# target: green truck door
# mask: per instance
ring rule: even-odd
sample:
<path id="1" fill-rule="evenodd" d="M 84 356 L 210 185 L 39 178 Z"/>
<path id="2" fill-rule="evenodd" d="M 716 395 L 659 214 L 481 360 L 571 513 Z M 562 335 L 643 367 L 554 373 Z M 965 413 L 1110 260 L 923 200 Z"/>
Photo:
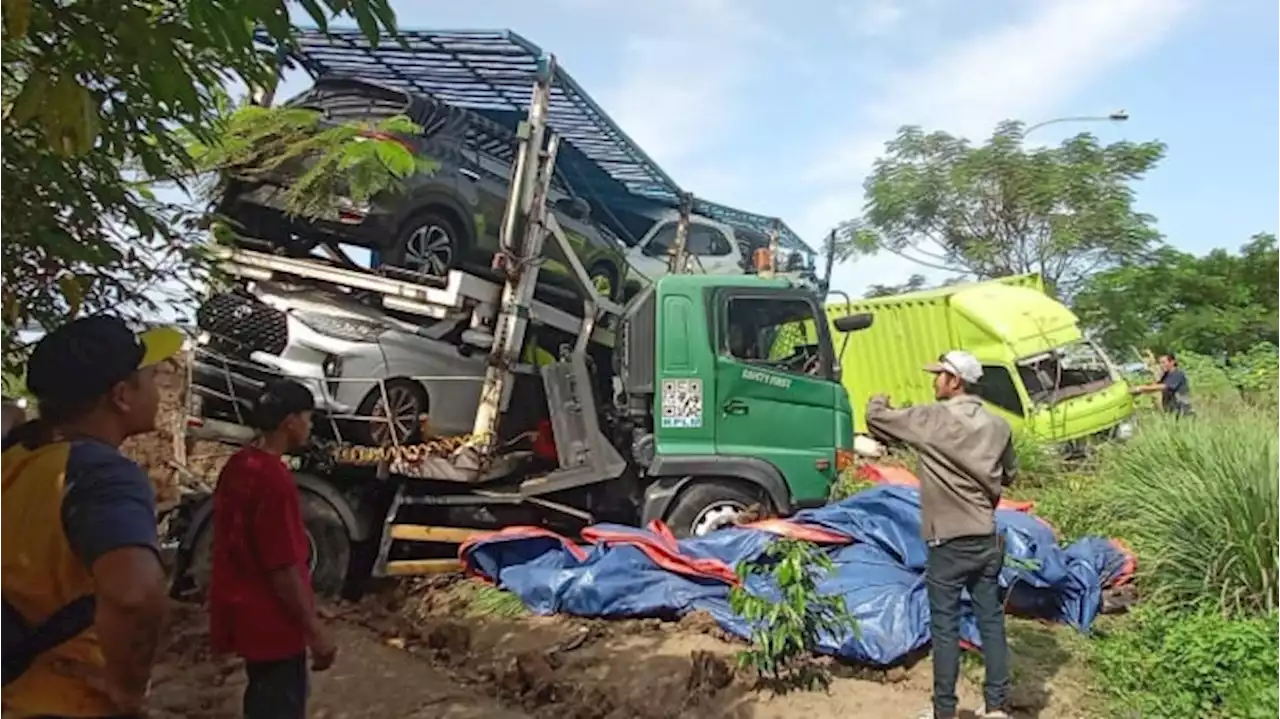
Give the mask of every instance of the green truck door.
<path id="1" fill-rule="evenodd" d="M 826 331 L 825 324 L 813 321 L 820 316 L 818 304 L 802 293 L 788 290 L 742 290 L 727 288 L 718 292 L 716 306 L 717 344 L 715 378 L 716 404 L 706 409 L 716 415 L 716 449 L 718 455 L 755 457 L 770 462 L 782 472 L 797 504 L 824 500 L 836 475 L 837 432 L 849 430 L 848 403 L 839 396 L 845 392 L 834 376 L 830 344 L 816 333 Z"/>

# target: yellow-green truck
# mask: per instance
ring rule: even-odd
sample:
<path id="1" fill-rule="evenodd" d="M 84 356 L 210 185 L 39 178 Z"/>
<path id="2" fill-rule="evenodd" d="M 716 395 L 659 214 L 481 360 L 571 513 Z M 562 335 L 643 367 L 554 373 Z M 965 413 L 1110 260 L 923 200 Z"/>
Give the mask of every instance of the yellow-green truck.
<path id="1" fill-rule="evenodd" d="M 855 409 L 856 431 L 865 433 L 865 420 L 860 410 L 872 395 L 886 393 L 899 405 L 932 402 L 932 380 L 921 368 L 949 349 L 965 349 L 982 362 L 984 373 L 979 389 L 988 406 L 1009 420 L 1016 430 L 1028 430 L 1045 441 L 1074 445 L 1091 438 L 1127 438 L 1132 432 L 1133 403 L 1128 387 L 1100 347 L 1084 337 L 1075 314 L 1046 294 L 1039 275 L 1022 275 L 984 282 L 958 285 L 894 296 L 828 304 L 829 321 L 851 313 L 871 313 L 875 320 L 869 328 L 846 337 L 832 326 L 833 344 L 840 357 L 843 384 Z"/>

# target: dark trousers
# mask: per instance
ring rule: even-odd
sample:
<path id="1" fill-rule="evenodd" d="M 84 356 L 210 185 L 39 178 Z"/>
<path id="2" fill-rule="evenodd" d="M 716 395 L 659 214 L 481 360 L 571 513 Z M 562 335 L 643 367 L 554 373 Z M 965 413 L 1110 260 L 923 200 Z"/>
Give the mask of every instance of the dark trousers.
<path id="1" fill-rule="evenodd" d="M 304 652 L 296 656 L 280 660 L 246 662 L 247 685 L 244 694 L 243 707 L 245 719 L 305 719 L 308 690 L 308 673 L 307 656 Z"/>
<path id="2" fill-rule="evenodd" d="M 927 593 L 930 605 L 934 679 L 933 698 L 934 712 L 937 717 L 949 718 L 956 716 L 958 700 L 955 692 L 960 662 L 959 639 L 962 589 L 968 591 L 978 626 L 986 674 L 984 691 L 987 708 L 993 710 L 1006 708 L 1010 679 L 1003 607 L 998 580 L 1003 561 L 1003 550 L 997 535 L 980 537 L 962 537 L 949 540 L 929 548 L 926 572 Z"/>

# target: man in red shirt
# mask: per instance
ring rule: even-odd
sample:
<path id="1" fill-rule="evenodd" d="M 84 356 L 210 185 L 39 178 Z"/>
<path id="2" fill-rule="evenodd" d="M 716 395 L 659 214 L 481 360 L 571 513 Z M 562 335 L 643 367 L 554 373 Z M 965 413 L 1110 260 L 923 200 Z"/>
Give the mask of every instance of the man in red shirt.
<path id="1" fill-rule="evenodd" d="M 305 719 L 308 688 L 307 652 L 310 648 L 313 669 L 320 672 L 333 664 L 337 649 L 318 619 L 309 571 L 309 543 L 301 515 L 297 485 L 282 456 L 304 445 L 309 437 L 314 399 L 309 390 L 294 381 L 280 380 L 267 383 L 251 409 L 251 421 L 261 433 L 257 440 L 234 455 L 223 468 L 214 495 L 214 539 L 210 595 L 211 641 L 215 652 L 234 652 L 245 659 L 248 682 L 244 696 L 245 719 Z"/>

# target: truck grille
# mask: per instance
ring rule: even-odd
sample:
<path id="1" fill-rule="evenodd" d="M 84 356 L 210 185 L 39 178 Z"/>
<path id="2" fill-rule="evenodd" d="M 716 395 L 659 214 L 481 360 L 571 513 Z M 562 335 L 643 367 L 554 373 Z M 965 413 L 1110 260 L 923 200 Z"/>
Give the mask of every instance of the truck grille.
<path id="1" fill-rule="evenodd" d="M 240 357 L 247 357 L 252 351 L 261 351 L 278 356 L 285 348 L 288 337 L 287 321 L 285 314 L 253 298 L 239 293 L 229 292 L 215 295 L 206 301 L 197 311 L 197 325 L 211 335 L 210 349 Z"/>

